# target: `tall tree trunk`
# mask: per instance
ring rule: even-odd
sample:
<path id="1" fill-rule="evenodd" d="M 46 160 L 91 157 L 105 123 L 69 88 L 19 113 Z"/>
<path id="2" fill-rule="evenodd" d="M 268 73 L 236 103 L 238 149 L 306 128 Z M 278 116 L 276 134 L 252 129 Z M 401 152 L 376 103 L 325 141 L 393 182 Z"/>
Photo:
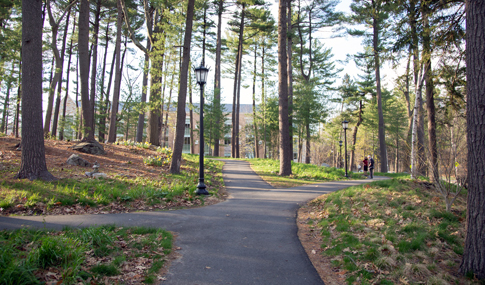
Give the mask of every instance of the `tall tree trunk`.
<path id="1" fill-rule="evenodd" d="M 22 138 L 21 142 L 22 152 L 20 169 L 15 178 L 22 179 L 28 178 L 29 180 L 39 179 L 50 181 L 57 179 L 53 175 L 49 173 L 46 165 L 45 152 L 42 123 L 42 0 L 22 0 L 22 60 L 25 66 L 22 70 L 22 83 L 23 89 L 22 104 Z"/>
<path id="2" fill-rule="evenodd" d="M 186 23 L 184 39 L 183 56 L 182 69 L 180 75 L 180 83 L 177 110 L 177 118 L 175 138 L 170 171 L 172 174 L 176 174 L 180 173 L 181 158 L 182 154 L 184 138 L 186 113 L 185 111 L 187 87 L 187 77 L 190 59 L 190 46 L 191 42 L 195 0 L 188 0 Z"/>
<path id="3" fill-rule="evenodd" d="M 265 64 L 264 66 L 265 60 L 265 47 L 263 44 L 262 48 L 261 59 L 261 89 L 262 105 L 262 109 L 263 115 L 262 113 L 263 121 L 262 119 L 263 131 L 262 137 L 263 143 L 263 158 L 267 158 L 267 151 L 266 142 L 267 138 L 266 127 L 266 108 L 265 87 Z"/>
<path id="4" fill-rule="evenodd" d="M 306 146 L 305 163 L 308 164 L 310 164 L 311 160 L 311 155 L 310 157 L 311 151 L 310 147 L 311 139 L 310 125 L 308 122 L 305 128 L 306 130 L 306 142 L 305 140 Z"/>
<path id="5" fill-rule="evenodd" d="M 77 117 L 79 121 L 77 127 L 76 139 L 80 140 L 82 137 L 82 104 L 79 103 L 79 94 L 80 96 L 79 87 L 79 60 L 79 52 L 77 57 L 76 64 L 76 77 L 78 80 L 74 81 L 76 82 L 75 95 L 75 100 L 77 115 Z"/>
<path id="6" fill-rule="evenodd" d="M 387 164 L 387 153 L 385 139 L 385 126 L 383 114 L 382 103 L 381 85 L 380 78 L 380 64 L 379 41 L 379 36 L 380 28 L 378 22 L 378 20 L 375 16 L 373 19 L 373 38 L 374 60 L 376 80 L 376 89 L 378 108 L 378 115 L 379 119 L 378 126 L 378 131 L 380 154 L 380 171 L 384 173 L 388 173 Z M 373 5 L 374 7 L 374 0 L 372 0 Z"/>
<path id="7" fill-rule="evenodd" d="M 50 5 L 50 0 L 47 0 L 46 5 L 49 16 L 49 22 L 51 26 L 52 39 L 51 43 L 51 47 L 53 51 L 55 62 L 55 72 L 54 76 L 51 80 L 50 84 L 48 102 L 45 119 L 44 126 L 44 134 L 46 137 L 49 133 L 51 125 L 52 110 L 53 106 L 54 96 L 56 89 L 57 84 L 61 77 L 62 73 L 63 61 L 61 58 L 57 45 L 57 37 L 58 33 L 59 25 L 66 13 L 75 2 L 73 2 L 67 6 L 58 20 L 56 21 L 53 16 Z"/>
<path id="8" fill-rule="evenodd" d="M 60 127 L 59 135 L 59 139 L 62 140 L 64 139 L 64 134 L 66 123 L 66 115 L 67 101 L 69 92 L 70 72 L 72 53 L 73 41 L 73 37 L 71 36 L 69 47 L 69 53 L 68 64 L 66 72 L 66 90 L 65 95 L 63 101 L 63 108 L 62 119 Z M 73 28 L 72 34 L 75 34 L 76 21 L 76 17 L 74 15 Z"/>
<path id="9" fill-rule="evenodd" d="M 408 122 L 405 141 L 407 145 L 404 150 L 405 152 L 402 160 L 404 167 L 403 169 L 406 171 L 409 171 L 411 163 L 411 150 L 412 140 L 411 142 L 412 131 L 413 113 L 410 106 L 411 106 L 410 98 L 409 93 L 410 95 L 410 64 L 412 53 L 412 49 L 410 46 L 406 70 L 405 88 L 404 93 L 406 104 L 407 116 Z"/>
<path id="10" fill-rule="evenodd" d="M 162 130 L 161 139 L 162 137 L 161 144 L 159 145 L 163 145 L 165 141 L 166 135 L 166 131 L 168 128 L 168 117 L 170 109 L 171 104 L 172 94 L 174 84 L 174 80 L 175 72 L 173 72 L 170 84 L 169 98 L 168 99 L 165 115 L 165 120 L 166 121 L 162 122 Z M 163 121 L 163 114 L 162 112 L 161 120 Z M 162 110 L 163 112 L 163 108 L 162 106 Z"/>
<path id="11" fill-rule="evenodd" d="M 151 144 L 155 145 L 159 145 L 160 131 L 160 114 L 161 112 L 160 107 L 161 95 L 160 84 L 162 77 L 161 75 L 163 71 L 163 55 L 161 59 L 159 54 L 152 57 L 152 65 L 150 70 L 151 74 L 150 93 L 149 99 L 150 103 L 150 109 L 149 113 L 148 124 L 147 141 Z M 156 44 L 151 48 L 153 48 L 152 52 L 155 54 L 159 53 L 164 47 L 164 39 L 158 40 Z M 154 34 L 160 34 L 159 30 L 157 25 L 155 24 Z"/>
<path id="12" fill-rule="evenodd" d="M 106 66 L 108 50 L 109 42 L 109 32 L 110 22 L 108 22 L 106 26 L 105 35 L 105 48 L 103 58 L 103 64 L 101 77 L 101 81 L 100 92 L 101 92 L 100 101 L 98 125 L 98 138 L 100 142 L 105 142 L 106 126 L 106 116 L 109 98 L 109 91 L 112 77 L 113 69 L 115 63 L 116 53 L 113 53 L 113 57 L 108 85 L 108 89 L 105 93 L 104 87 L 105 81 Z"/>
<path id="13" fill-rule="evenodd" d="M 94 134 L 93 123 L 94 115 L 89 96 L 89 68 L 90 64 L 89 53 L 89 0 L 80 0 L 80 5 L 78 31 L 78 41 L 79 61 L 80 71 L 81 91 L 81 95 L 83 118 L 83 140 L 88 141 L 95 141 Z"/>
<path id="14" fill-rule="evenodd" d="M 218 3 L 217 13 L 218 17 L 217 31 L 216 50 L 215 69 L 214 92 L 214 107 L 217 111 L 221 108 L 220 104 L 221 98 L 220 99 L 221 89 L 221 50 L 222 42 L 221 38 L 222 30 L 222 15 L 224 7 L 224 0 L 219 0 Z M 215 142 L 214 145 L 214 156 L 220 156 L 219 150 L 220 146 L 219 142 L 221 137 L 217 136 L 213 138 Z M 216 124 L 218 125 L 222 123 L 217 119 Z M 192 137 L 191 142 L 192 144 Z"/>
<path id="15" fill-rule="evenodd" d="M 100 17 L 102 0 L 97 0 L 96 7 L 94 23 L 93 28 L 93 40 L 94 40 L 92 49 L 92 53 L 91 57 L 92 57 L 91 71 L 90 92 L 90 100 L 92 109 L 93 117 L 93 123 L 92 127 L 94 133 L 95 127 L 94 123 L 95 119 L 94 117 L 96 106 L 95 107 L 96 98 L 95 100 L 96 94 L 97 73 L 98 47 L 99 33 Z M 102 99 L 102 91 L 100 97 Z M 98 138 L 100 141 L 102 139 Z M 102 102 L 102 100 L 99 101 Z"/>
<path id="16" fill-rule="evenodd" d="M 292 64 L 292 47 L 293 43 L 292 38 L 292 23 L 291 19 L 292 15 L 292 0 L 287 0 L 288 11 L 287 18 L 287 28 L 288 26 L 287 34 L 288 38 L 287 39 L 287 57 L 288 79 L 288 103 L 289 123 L 290 143 L 291 155 L 293 160 L 293 87 Z"/>
<path id="17" fill-rule="evenodd" d="M 6 93 L 3 108 L 2 120 L 0 128 L 0 132 L 5 132 L 3 133 L 7 134 L 8 114 L 10 96 L 10 92 L 13 79 L 13 77 L 15 70 L 15 63 L 12 64 L 12 69 L 10 75 L 11 76 L 7 79 L 6 88 Z"/>
<path id="18" fill-rule="evenodd" d="M 193 92 L 192 83 L 192 77 L 190 65 L 189 66 L 189 102 L 190 106 L 189 110 L 190 130 L 190 153 L 193 154 L 195 153 L 194 148 L 194 124 L 193 109 L 192 90 Z"/>
<path id="19" fill-rule="evenodd" d="M 236 58 L 234 84 L 233 98 L 232 119 L 232 137 L 231 142 L 232 146 L 231 151 L 233 158 L 239 158 L 239 124 L 238 99 L 240 90 L 242 58 L 243 48 L 243 40 L 244 26 L 245 12 L 246 4 L 242 4 L 241 18 L 239 28 L 238 45 L 238 49 Z"/>
<path id="20" fill-rule="evenodd" d="M 148 83 L 149 60 L 149 57 L 148 53 L 145 53 L 144 66 L 142 85 L 142 87 L 141 102 L 143 106 L 146 102 Z M 143 138 L 143 134 L 145 117 L 145 108 L 144 108 L 140 111 L 138 119 L 136 137 L 136 141 L 138 142 L 142 142 Z M 151 49 L 150 39 L 147 36 L 147 50 Z"/>
<path id="21" fill-rule="evenodd" d="M 112 105 L 110 115 L 110 124 L 108 138 L 108 142 L 114 143 L 116 140 L 116 127 L 119 101 L 120 93 L 121 71 L 121 56 L 120 52 L 121 48 L 121 35 L 122 15 L 121 0 L 117 0 L 117 9 L 118 13 L 117 20 L 117 32 L 115 50 L 116 56 L 115 77 L 115 81 L 113 94 Z"/>
<path id="22" fill-rule="evenodd" d="M 283 176 L 287 176 L 291 174 L 291 164 L 292 156 L 290 146 L 290 138 L 288 111 L 288 78 L 287 71 L 288 73 L 287 64 L 287 46 L 286 42 L 287 38 L 287 20 L 286 18 L 287 0 L 280 0 L 279 4 L 278 23 L 278 63 L 279 85 L 278 83 L 279 91 L 279 137 L 280 141 L 279 145 L 280 155 L 280 171 L 279 175 Z"/>
<path id="23" fill-rule="evenodd" d="M 478 0 L 466 0 L 466 48 L 467 102 L 467 137 L 468 153 L 467 157 L 468 175 L 467 222 L 466 227 L 467 231 L 462 262 L 460 266 L 460 271 L 464 274 L 469 273 L 473 273 L 480 279 L 485 279 L 485 244 L 483 238 L 485 234 L 485 143 L 485 49 L 485 16 L 485 2 Z"/>
<path id="24" fill-rule="evenodd" d="M 57 94 L 54 114 L 52 130 L 52 136 L 56 137 L 57 135 L 58 122 L 60 105 L 61 101 L 62 84 L 63 66 L 64 65 L 65 49 L 66 43 L 69 24 L 70 14 L 71 10 L 69 7 L 68 13 L 66 17 L 66 21 L 62 44 L 60 61 L 61 59 L 61 67 L 57 90 Z"/>
<path id="25" fill-rule="evenodd" d="M 420 89 L 420 98 L 421 102 L 418 109 L 418 113 L 417 134 L 417 170 L 419 176 L 426 176 L 427 165 L 426 163 L 425 140 L 424 135 L 425 137 L 424 127 L 425 121 L 424 116 L 424 112 L 422 96 L 422 92 Z M 419 88 L 422 89 L 422 86 Z M 425 69 L 426 74 L 426 66 Z"/>
<path id="26" fill-rule="evenodd" d="M 257 126 L 256 105 L 256 85 L 257 65 L 257 45 L 255 44 L 254 52 L 253 73 L 253 92 L 252 96 L 253 112 L 253 117 L 254 137 L 254 149 L 255 147 L 254 154 L 255 158 L 259 158 L 259 147 L 258 130 Z"/>
<path id="27" fill-rule="evenodd" d="M 418 85 L 416 87 L 416 93 L 415 104 L 413 114 L 412 142 L 411 147 L 411 178 L 417 178 L 418 175 L 420 175 L 419 170 L 419 150 L 418 152 L 419 144 L 418 142 L 419 138 L 418 132 L 419 130 L 419 111 L 422 107 L 422 87 L 424 80 L 424 75 L 419 81 Z"/>
<path id="28" fill-rule="evenodd" d="M 357 140 L 357 136 L 358 130 L 363 120 L 362 113 L 363 115 L 363 103 L 361 99 L 359 102 L 359 107 L 358 120 L 354 129 L 352 133 L 352 142 L 350 154 L 350 158 L 349 162 L 351 171 L 356 171 L 357 167 L 355 163 L 356 159 L 355 158 L 355 151 Z"/>
<path id="29" fill-rule="evenodd" d="M 22 79 L 23 78 L 19 77 L 19 82 L 17 92 L 17 100 L 16 105 L 15 120 L 14 129 L 13 131 L 15 135 L 15 139 L 19 137 L 19 127 L 20 113 L 20 109 L 22 94 L 23 93 L 22 88 Z M 19 62 L 19 74 L 22 74 L 23 70 L 22 65 L 22 58 Z M 22 50 L 21 52 L 21 58 L 22 56 Z"/>
<path id="30" fill-rule="evenodd" d="M 438 156 L 437 150 L 436 133 L 435 105 L 434 102 L 434 87 L 431 66 L 431 42 L 430 44 L 431 31 L 428 18 L 430 11 L 429 7 L 425 7 L 423 14 L 423 54 L 424 65 L 427 67 L 425 75 L 426 91 L 426 101 L 428 121 L 428 137 L 430 160 L 429 170 L 430 174 L 430 179 L 432 182 L 439 181 Z"/>
<path id="31" fill-rule="evenodd" d="M 240 149 L 240 128 L 239 130 L 240 122 L 240 93 L 241 89 L 242 73 L 242 66 L 243 44 L 244 43 L 240 42 L 241 48 L 241 52 L 239 53 L 240 59 L 239 58 L 240 65 L 239 63 L 238 80 L 238 85 L 237 83 L 238 88 L 237 92 L 236 113 L 236 121 L 235 125 L 236 131 L 235 144 L 236 148 L 235 153 L 236 151 L 236 158 L 240 158 L 241 154 Z"/>

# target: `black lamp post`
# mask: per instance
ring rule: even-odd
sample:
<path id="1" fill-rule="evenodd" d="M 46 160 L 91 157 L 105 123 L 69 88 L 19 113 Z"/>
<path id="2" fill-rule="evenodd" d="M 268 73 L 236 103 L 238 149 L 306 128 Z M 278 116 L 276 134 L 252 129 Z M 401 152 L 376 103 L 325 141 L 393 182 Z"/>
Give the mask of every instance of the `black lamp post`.
<path id="1" fill-rule="evenodd" d="M 341 139 L 339 142 L 340 149 L 339 154 L 339 162 L 338 166 L 340 169 L 341 164 L 340 164 L 341 162 L 342 151 L 341 153 L 342 146 L 342 142 L 343 143 Z"/>
<path id="2" fill-rule="evenodd" d="M 348 169 L 347 164 L 347 144 L 346 131 L 348 128 L 348 121 L 344 120 L 342 123 L 343 129 L 344 129 L 345 145 L 345 177 L 349 178 L 347 170 Z"/>
<path id="3" fill-rule="evenodd" d="M 200 153 L 199 158 L 199 181 L 196 192 L 197 195 L 209 195 L 209 194 L 204 183 L 204 134 L 203 113 L 204 99 L 203 94 L 204 84 L 206 83 L 209 70 L 208 68 L 204 67 L 202 62 L 200 66 L 194 69 L 196 76 L 197 83 L 200 85 L 200 128 L 199 149 Z"/>

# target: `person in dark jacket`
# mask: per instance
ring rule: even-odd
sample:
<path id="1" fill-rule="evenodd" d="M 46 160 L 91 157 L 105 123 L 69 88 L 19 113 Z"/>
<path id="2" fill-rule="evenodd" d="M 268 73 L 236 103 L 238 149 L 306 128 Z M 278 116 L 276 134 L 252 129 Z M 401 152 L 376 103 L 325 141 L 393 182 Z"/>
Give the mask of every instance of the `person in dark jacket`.
<path id="1" fill-rule="evenodd" d="M 370 176 L 371 180 L 373 178 L 374 170 L 374 166 L 375 164 L 373 158 L 369 155 L 368 155 L 369 171 Z"/>
<path id="2" fill-rule="evenodd" d="M 369 162 L 367 157 L 365 157 L 363 161 L 363 169 L 365 174 L 363 174 L 367 176 L 368 172 L 368 162 Z"/>

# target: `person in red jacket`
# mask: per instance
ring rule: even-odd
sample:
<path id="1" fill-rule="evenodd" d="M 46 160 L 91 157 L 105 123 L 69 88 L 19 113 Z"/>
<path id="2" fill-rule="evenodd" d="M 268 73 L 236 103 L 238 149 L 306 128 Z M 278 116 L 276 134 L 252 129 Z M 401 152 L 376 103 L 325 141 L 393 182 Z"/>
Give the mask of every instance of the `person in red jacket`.
<path id="1" fill-rule="evenodd" d="M 368 159 L 366 156 L 363 161 L 363 168 L 365 175 L 367 175 L 368 167 Z"/>

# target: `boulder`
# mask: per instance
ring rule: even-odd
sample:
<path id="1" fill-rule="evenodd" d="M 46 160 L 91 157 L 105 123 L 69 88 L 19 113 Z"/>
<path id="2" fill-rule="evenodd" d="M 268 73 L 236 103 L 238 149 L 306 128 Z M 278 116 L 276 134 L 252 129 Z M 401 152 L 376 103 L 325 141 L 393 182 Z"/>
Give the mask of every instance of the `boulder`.
<path id="1" fill-rule="evenodd" d="M 87 167 L 91 166 L 91 163 L 87 161 L 79 156 L 75 154 L 73 154 L 67 159 L 66 163 L 69 165 L 80 166 Z"/>
<path id="2" fill-rule="evenodd" d="M 92 177 L 96 179 L 103 178 L 107 178 L 107 174 L 103 173 L 94 173 L 93 172 Z"/>
<path id="3" fill-rule="evenodd" d="M 90 154 L 99 155 L 103 155 L 107 153 L 104 150 L 104 148 L 99 142 L 95 141 L 91 141 L 87 142 L 82 142 L 74 146 L 73 145 L 73 149 L 81 152 Z"/>

